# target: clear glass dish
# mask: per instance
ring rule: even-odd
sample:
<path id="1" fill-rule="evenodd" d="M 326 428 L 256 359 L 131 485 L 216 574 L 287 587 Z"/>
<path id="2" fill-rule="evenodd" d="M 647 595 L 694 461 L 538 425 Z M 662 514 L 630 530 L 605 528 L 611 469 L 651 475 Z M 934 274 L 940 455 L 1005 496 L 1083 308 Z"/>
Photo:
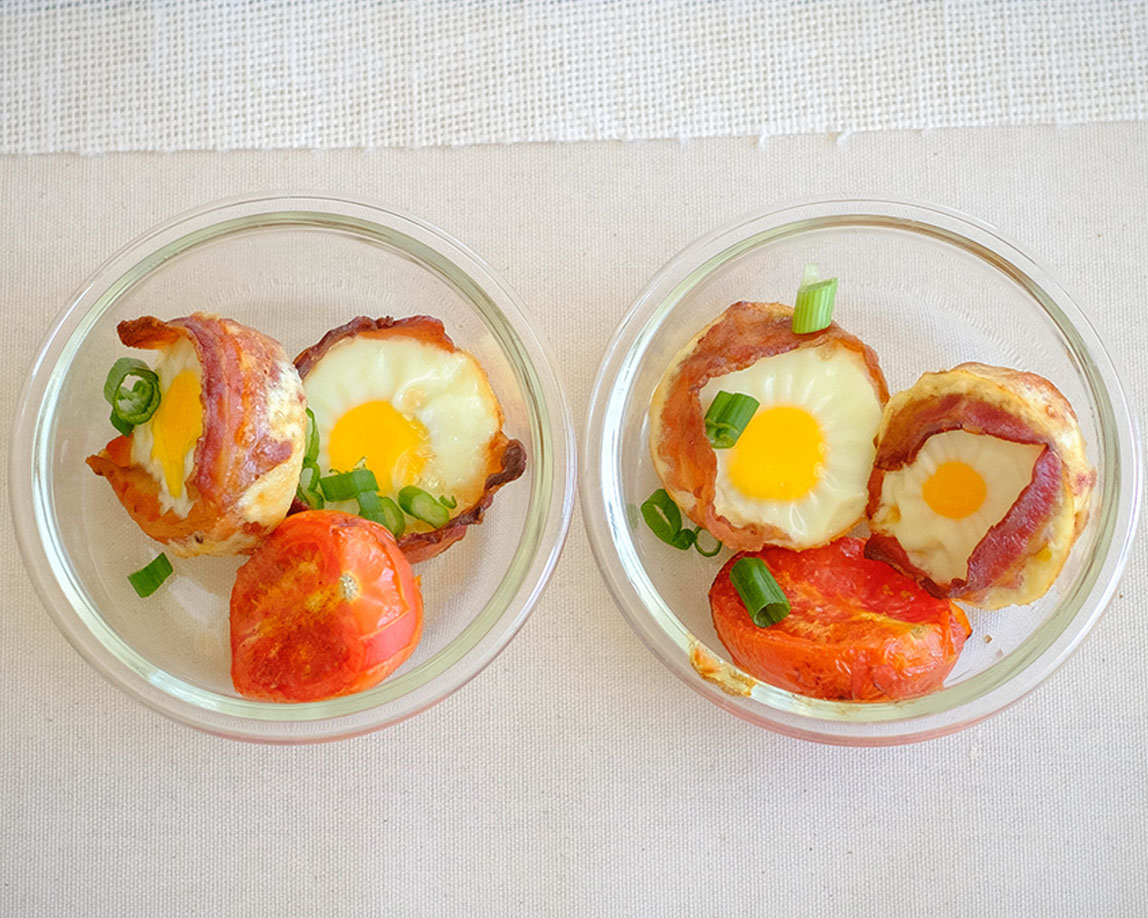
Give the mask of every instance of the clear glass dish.
<path id="1" fill-rule="evenodd" d="M 1127 559 L 1139 510 L 1140 444 L 1112 362 L 1083 314 L 1047 269 L 985 225 L 934 206 L 882 201 L 835 200 L 800 204 L 740 220 L 692 244 L 663 268 L 637 300 L 604 357 L 592 396 L 587 423 L 581 502 L 590 540 L 602 574 L 630 625 L 665 666 L 698 692 L 739 717 L 790 736 L 843 745 L 885 745 L 921 740 L 958 730 L 1001 710 L 1037 686 L 1076 648 L 1104 611 Z M 971 360 L 1035 371 L 1056 383 L 1077 411 L 1098 476 L 1089 522 L 1053 589 L 1035 604 L 990 612 L 970 611 L 973 634 L 942 690 L 916 699 L 885 703 L 836 702 L 809 698 L 758 682 L 731 664 L 713 629 L 706 593 L 728 551 L 713 560 L 675 550 L 655 538 L 639 520 L 636 508 L 660 484 L 650 460 L 647 414 L 652 394 L 669 361 L 696 332 L 736 300 L 792 302 L 805 262 L 819 262 L 823 276 L 838 276 L 838 323 L 876 349 L 892 393 L 907 387 L 921 374 Z"/>
<path id="2" fill-rule="evenodd" d="M 403 720 L 441 700 L 481 671 L 513 637 L 530 613 L 555 563 L 569 525 L 575 476 L 575 448 L 568 408 L 548 356 L 515 294 L 475 255 L 441 231 L 409 216 L 358 203 L 305 195 L 218 203 L 158 227 L 116 254 L 86 283 L 53 326 L 28 379 L 18 414 L 11 455 L 13 512 L 18 540 L 32 580 L 60 630 L 95 668 L 138 700 L 177 720 L 223 736 L 270 742 L 306 742 L 358 734 Z M 523 442 L 529 455 L 526 474 L 500 491 L 484 521 L 448 552 L 419 566 L 425 605 L 424 634 L 413 656 L 395 674 L 371 690 L 319 703 L 279 704 L 244 700 L 231 688 L 227 599 L 242 557 L 176 559 L 176 575 L 148 600 L 136 597 L 125 577 L 152 559 L 159 548 L 130 521 L 108 486 L 85 467 L 84 459 L 113 437 L 102 395 L 103 378 L 114 359 L 126 353 L 114 332 L 118 320 L 150 313 L 167 319 L 197 311 L 221 313 L 270 334 L 293 355 L 354 316 L 429 314 L 443 320 L 448 334 L 483 363 L 505 411 L 507 433 Z"/>

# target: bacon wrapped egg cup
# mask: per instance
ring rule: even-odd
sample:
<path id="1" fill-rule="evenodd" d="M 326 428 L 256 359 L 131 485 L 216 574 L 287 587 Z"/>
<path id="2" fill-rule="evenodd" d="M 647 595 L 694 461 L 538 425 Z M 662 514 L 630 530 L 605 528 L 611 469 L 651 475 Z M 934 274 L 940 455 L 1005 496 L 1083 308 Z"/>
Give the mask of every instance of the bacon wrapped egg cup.
<path id="1" fill-rule="evenodd" d="M 167 321 L 148 316 L 119 323 L 117 331 L 124 345 L 159 352 L 153 370 L 158 383 L 159 403 L 151 416 L 86 460 L 93 471 L 108 480 L 125 509 L 148 536 L 166 545 L 176 556 L 223 555 L 250 552 L 288 513 L 297 485 L 304 451 L 306 423 L 303 390 L 297 373 L 279 343 L 232 320 L 199 313 Z"/>
<path id="2" fill-rule="evenodd" d="M 318 439 L 317 467 L 324 476 L 364 468 L 372 473 L 377 489 L 366 496 L 415 515 L 399 514 L 398 545 L 410 562 L 423 561 L 438 554 L 464 536 L 468 526 L 480 523 L 498 488 L 524 474 L 526 459 L 524 445 L 502 433 L 503 411 L 482 367 L 472 355 L 455 347 L 439 320 L 424 315 L 400 319 L 359 317 L 332 331 L 296 358 Z M 353 500 L 329 502 L 327 507 L 362 513 Z"/>
<path id="3" fill-rule="evenodd" d="M 822 545 L 845 533 L 863 518 L 878 426 L 889 392 L 873 351 L 835 324 L 809 335 L 792 332 L 793 310 L 779 303 L 738 302 L 700 332 L 673 360 L 655 391 L 650 408 L 650 443 L 654 466 L 668 494 L 692 521 L 736 551 L 756 551 L 769 544 L 799 550 Z M 705 415 L 720 392 L 749 395 L 760 404 L 732 447 L 718 450 L 707 437 Z"/>
<path id="4" fill-rule="evenodd" d="M 872 531 L 865 555 L 884 561 L 919 581 L 932 595 L 961 600 L 986 610 L 1035 601 L 1051 587 L 1088 518 L 1090 494 L 1097 475 L 1086 459 L 1085 443 L 1071 406 L 1053 384 L 1036 374 L 968 362 L 946 372 L 925 374 L 913 387 L 894 396 L 885 408 L 869 490 L 868 520 Z"/>

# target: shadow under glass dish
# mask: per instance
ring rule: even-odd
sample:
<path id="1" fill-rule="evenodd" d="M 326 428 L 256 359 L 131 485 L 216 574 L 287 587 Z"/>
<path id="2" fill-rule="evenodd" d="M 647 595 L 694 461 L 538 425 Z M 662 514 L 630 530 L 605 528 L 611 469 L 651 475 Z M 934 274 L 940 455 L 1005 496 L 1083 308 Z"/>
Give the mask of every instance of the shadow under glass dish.
<path id="1" fill-rule="evenodd" d="M 841 744 L 879 745 L 923 739 L 959 729 L 994 713 L 1035 687 L 1076 647 L 1106 606 L 1126 560 L 1139 506 L 1138 438 L 1111 362 L 1083 315 L 1048 271 L 982 225 L 937 208 L 881 201 L 826 201 L 795 206 L 740 221 L 690 246 L 663 269 L 635 304 L 603 360 L 591 401 L 582 496 L 592 546 L 604 576 L 629 623 L 657 656 L 690 686 L 740 717 L 789 735 Z M 696 333 L 737 300 L 792 303 L 806 263 L 819 262 L 822 275 L 839 278 L 834 320 L 876 350 L 891 393 L 907 388 L 922 374 L 972 360 L 1036 372 L 1055 383 L 1075 408 L 1098 476 L 1090 520 L 1051 592 L 1032 605 L 969 614 L 974 629 L 943 690 L 919 698 L 887 703 L 836 702 L 809 698 L 752 680 L 731 664 L 713 629 L 706 593 L 723 560 L 674 551 L 636 521 L 635 508 L 661 485 L 650 459 L 648 413 L 651 396 L 667 366 Z"/>

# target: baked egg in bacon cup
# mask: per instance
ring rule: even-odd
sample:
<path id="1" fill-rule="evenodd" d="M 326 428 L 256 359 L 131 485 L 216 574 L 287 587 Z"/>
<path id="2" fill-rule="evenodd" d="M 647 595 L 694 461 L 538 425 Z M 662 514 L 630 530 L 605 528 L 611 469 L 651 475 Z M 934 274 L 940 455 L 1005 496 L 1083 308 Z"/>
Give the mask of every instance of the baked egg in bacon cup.
<path id="1" fill-rule="evenodd" d="M 778 303 L 738 302 L 699 332 L 672 361 L 653 395 L 650 411 L 650 445 L 654 466 L 669 496 L 692 521 L 736 551 L 756 551 L 770 544 L 798 550 L 823 545 L 853 528 L 864 516 L 877 431 L 888 390 L 874 351 L 835 324 L 805 335 L 793 332 L 793 309 Z M 707 421 L 723 400 L 750 406 L 741 419 L 745 423 L 730 446 L 707 436 Z"/>
<path id="2" fill-rule="evenodd" d="M 871 533 L 865 555 L 885 561 L 917 580 L 933 595 L 960 600 L 987 609 L 1032 602 L 1044 594 L 1057 577 L 1088 518 L 1090 494 L 1097 476 L 1086 457 L 1085 443 L 1071 405 L 1051 382 L 1033 373 L 966 362 L 949 371 L 924 374 L 913 387 L 894 396 L 885 408 L 869 490 L 868 514 Z"/>
<path id="3" fill-rule="evenodd" d="M 296 491 L 305 447 L 306 418 L 302 384 L 279 342 L 227 318 L 197 313 L 168 321 L 149 316 L 121 322 L 116 329 L 124 345 L 156 352 L 155 364 L 149 368 L 142 361 L 122 360 L 115 366 L 134 365 L 109 377 L 105 393 L 113 405 L 113 421 L 124 433 L 86 461 L 95 473 L 108 480 L 125 509 L 148 536 L 166 545 L 177 556 L 248 553 L 286 516 Z M 148 392 L 153 402 L 137 416 L 118 413 L 117 403 L 132 405 L 135 396 Z"/>
<path id="4" fill-rule="evenodd" d="M 302 502 L 364 515 L 390 528 L 405 556 L 412 562 L 430 559 L 463 537 L 470 525 L 481 523 L 497 489 L 523 475 L 527 458 L 522 443 L 504 435 L 502 409 L 482 366 L 471 354 L 456 347 L 439 320 L 425 315 L 396 319 L 359 317 L 331 331 L 295 359 L 313 418 L 314 477 L 306 473 L 301 488 Z"/>

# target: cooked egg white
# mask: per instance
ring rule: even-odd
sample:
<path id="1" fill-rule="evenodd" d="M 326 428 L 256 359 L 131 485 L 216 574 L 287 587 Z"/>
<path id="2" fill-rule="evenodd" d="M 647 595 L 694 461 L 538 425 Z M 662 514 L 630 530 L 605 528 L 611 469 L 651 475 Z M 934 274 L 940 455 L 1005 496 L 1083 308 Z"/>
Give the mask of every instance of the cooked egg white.
<path id="1" fill-rule="evenodd" d="M 491 443 L 502 425 L 501 409 L 482 369 L 470 355 L 404 336 L 377 338 L 364 335 L 346 339 L 332 346 L 303 379 L 307 402 L 315 416 L 320 446 L 319 465 L 322 472 L 351 470 L 361 462 L 374 473 L 381 495 L 394 498 L 403 486 L 416 485 L 436 497 L 445 496 L 457 501 L 454 516 L 481 498 L 486 480 Z"/>
<path id="2" fill-rule="evenodd" d="M 1034 466 L 1045 447 L 1039 444 L 1018 443 L 987 435 L 952 430 L 929 436 L 910 465 L 885 474 L 879 507 L 873 518 L 873 526 L 897 539 L 911 562 L 938 583 L 967 578 L 969 556 L 993 526 L 1000 522 L 1032 479 Z"/>
<path id="3" fill-rule="evenodd" d="M 763 358 L 747 368 L 709 380 L 699 394 L 703 414 L 719 391 L 750 394 L 761 404 L 733 448 L 715 450 L 716 463 L 714 510 L 737 526 L 768 524 L 782 529 L 797 547 L 814 547 L 848 530 L 863 514 L 867 498 L 867 482 L 875 454 L 874 442 L 883 409 L 861 356 L 850 350 L 831 348 L 802 348 Z"/>
<path id="4" fill-rule="evenodd" d="M 154 368 L 159 380 L 161 399 L 158 408 L 149 420 L 135 427 L 132 433 L 132 463 L 146 470 L 157 481 L 159 506 L 162 512 L 174 511 L 181 518 L 186 518 L 193 504 L 186 486 L 195 464 L 195 447 L 203 433 L 204 410 L 201 396 L 202 368 L 191 340 L 182 337 L 178 343 L 162 350 Z"/>

